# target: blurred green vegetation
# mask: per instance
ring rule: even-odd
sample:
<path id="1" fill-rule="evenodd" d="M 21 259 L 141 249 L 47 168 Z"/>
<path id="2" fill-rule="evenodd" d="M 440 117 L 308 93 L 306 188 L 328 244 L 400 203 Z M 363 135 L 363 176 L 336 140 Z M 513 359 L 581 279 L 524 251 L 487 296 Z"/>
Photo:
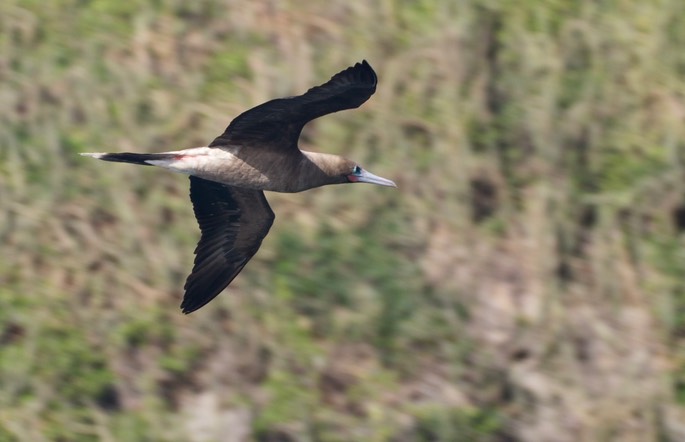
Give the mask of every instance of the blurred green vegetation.
<path id="1" fill-rule="evenodd" d="M 6 0 L 0 4 L 0 400 L 0 441 L 468 441 L 685 440 L 685 355 L 685 3 L 680 0 L 575 2 L 562 0 L 493 1 L 245 2 L 216 1 Z M 162 151 L 207 144 L 237 113 L 271 98 L 300 93 L 364 57 L 379 73 L 379 90 L 361 109 L 330 116 L 305 127 L 302 148 L 342 154 L 399 183 L 398 191 L 369 186 L 336 186 L 295 195 L 268 195 L 278 219 L 261 250 L 225 294 L 187 318 L 177 310 L 198 237 L 185 178 L 162 171 L 89 161 L 76 154 L 89 151 Z"/>

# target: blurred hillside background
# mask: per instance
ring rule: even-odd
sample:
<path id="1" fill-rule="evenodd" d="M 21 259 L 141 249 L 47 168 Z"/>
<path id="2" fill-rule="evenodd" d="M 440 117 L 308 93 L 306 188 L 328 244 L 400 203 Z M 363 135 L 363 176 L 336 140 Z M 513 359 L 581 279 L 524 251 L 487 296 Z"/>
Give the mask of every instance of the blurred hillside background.
<path id="1" fill-rule="evenodd" d="M 553 441 L 684 441 L 685 427 L 685 3 L 681 0 L 533 0 L 233 1 L 2 0 L 0 14 L 0 441 Z M 79 151 L 129 151 L 154 152 L 206 145 L 240 112 L 268 99 L 301 93 L 365 57 L 377 71 L 380 83 L 376 93 L 361 109 L 328 116 L 305 127 L 302 148 L 344 155 L 399 183 L 398 190 L 367 185 L 335 186 L 293 195 L 267 194 L 278 218 L 259 252 L 225 294 L 187 317 L 178 308 L 198 236 L 185 177 L 160 170 L 100 162 L 78 156 Z"/>

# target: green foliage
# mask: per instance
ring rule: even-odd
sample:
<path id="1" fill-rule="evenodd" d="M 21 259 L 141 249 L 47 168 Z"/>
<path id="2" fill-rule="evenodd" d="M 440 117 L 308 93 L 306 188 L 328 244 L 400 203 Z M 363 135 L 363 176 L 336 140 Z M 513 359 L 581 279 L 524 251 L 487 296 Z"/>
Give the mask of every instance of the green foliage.
<path id="1" fill-rule="evenodd" d="M 205 85 L 205 97 L 212 97 L 218 94 L 223 95 L 232 90 L 236 90 L 236 84 L 239 79 L 244 79 L 250 75 L 247 63 L 248 51 L 249 45 L 246 45 L 244 41 L 236 41 L 235 44 L 229 45 L 229 49 L 224 52 L 216 54 L 210 61 L 205 70 L 206 74 Z"/>
<path id="2" fill-rule="evenodd" d="M 38 357 L 35 363 L 35 375 L 56 387 L 56 393 L 62 402 L 67 401 L 75 403 L 87 400 L 103 401 L 113 388 L 113 374 L 107 370 L 107 364 L 101 349 L 88 344 L 83 333 L 71 328 L 52 327 L 42 332 L 43 339 L 38 340 L 37 353 Z"/>
<path id="3" fill-rule="evenodd" d="M 301 422 L 306 425 L 310 420 L 317 404 L 317 392 L 306 378 L 296 376 L 290 373 L 274 371 L 266 381 L 264 386 L 270 397 L 269 405 L 261 412 L 255 422 L 255 431 L 258 437 L 282 425 Z"/>
<path id="4" fill-rule="evenodd" d="M 0 422 L 0 440 L 7 442 L 15 442 L 19 441 L 19 439 L 6 429 L 4 427 Z"/>
<path id="5" fill-rule="evenodd" d="M 631 190 L 639 183 L 646 179 L 650 179 L 669 166 L 665 156 L 666 152 L 662 148 L 646 146 L 643 152 L 630 153 L 625 150 L 619 151 L 608 149 L 603 156 L 600 166 L 600 187 L 606 192 Z"/>
<path id="6" fill-rule="evenodd" d="M 365 308 L 365 301 L 356 294 L 373 287 L 373 310 L 377 312 L 369 323 L 375 326 L 365 330 L 344 330 L 345 333 L 358 339 L 372 339 L 389 362 L 401 347 L 401 324 L 405 323 L 415 311 L 413 298 L 416 291 L 418 276 L 410 265 L 399 257 L 396 249 L 382 239 L 392 237 L 388 230 L 393 229 L 393 221 L 379 217 L 359 229 L 345 234 L 336 231 L 324 223 L 313 239 L 307 243 L 297 232 L 288 231 L 280 235 L 276 253 L 289 258 L 276 263 L 276 279 L 279 289 L 292 293 L 291 302 L 298 313 L 307 317 L 313 322 L 315 331 L 323 335 L 341 333 L 336 329 L 335 314 L 339 309 L 355 311 Z"/>
<path id="7" fill-rule="evenodd" d="M 480 409 L 456 409 L 432 408 L 428 407 L 418 411 L 418 421 L 414 431 L 415 436 L 412 440 L 424 442 L 442 441 L 459 442 L 493 441 L 498 440 L 498 432 L 503 429 L 503 423 L 501 417 L 495 411 Z"/>

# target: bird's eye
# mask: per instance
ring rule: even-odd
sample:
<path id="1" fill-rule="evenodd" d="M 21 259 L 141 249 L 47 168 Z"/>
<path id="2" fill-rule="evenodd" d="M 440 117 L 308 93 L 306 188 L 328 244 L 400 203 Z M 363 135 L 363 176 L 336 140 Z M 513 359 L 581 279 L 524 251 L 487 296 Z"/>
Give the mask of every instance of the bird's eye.
<path id="1" fill-rule="evenodd" d="M 362 169 L 359 165 L 355 165 L 353 169 L 353 174 L 357 175 L 361 174 Z"/>

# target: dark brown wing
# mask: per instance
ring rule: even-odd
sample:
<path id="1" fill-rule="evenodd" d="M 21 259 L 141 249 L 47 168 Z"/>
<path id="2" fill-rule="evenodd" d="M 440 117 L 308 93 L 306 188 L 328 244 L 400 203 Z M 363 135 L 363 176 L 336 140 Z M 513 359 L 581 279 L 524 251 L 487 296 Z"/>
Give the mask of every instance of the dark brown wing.
<path id="1" fill-rule="evenodd" d="M 192 272 L 188 277 L 184 287 L 185 293 L 181 308 L 184 313 L 190 313 L 205 305 L 225 289 L 257 251 L 270 228 L 275 217 L 262 191 L 234 187 L 190 176 L 190 195 L 194 210 L 201 232 L 201 238 L 195 251 L 196 256 Z"/>
<path id="2" fill-rule="evenodd" d="M 325 84 L 310 89 L 303 95 L 272 100 L 255 107 L 241 114 L 232 121 L 223 134 L 214 140 L 208 147 L 220 147 L 232 144 L 246 145 L 254 147 L 289 148 L 297 148 L 297 141 L 304 125 L 314 119 L 334 112 L 359 107 L 376 91 L 377 77 L 370 65 L 365 60 L 336 74 Z"/>

